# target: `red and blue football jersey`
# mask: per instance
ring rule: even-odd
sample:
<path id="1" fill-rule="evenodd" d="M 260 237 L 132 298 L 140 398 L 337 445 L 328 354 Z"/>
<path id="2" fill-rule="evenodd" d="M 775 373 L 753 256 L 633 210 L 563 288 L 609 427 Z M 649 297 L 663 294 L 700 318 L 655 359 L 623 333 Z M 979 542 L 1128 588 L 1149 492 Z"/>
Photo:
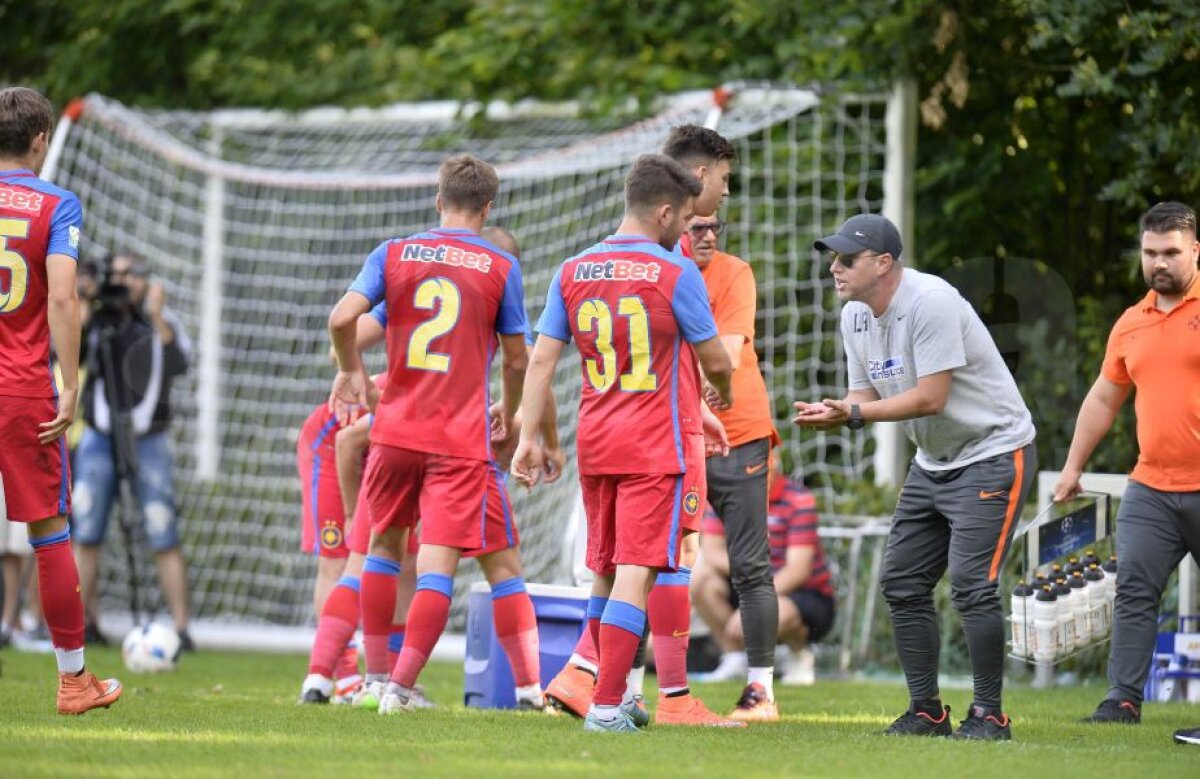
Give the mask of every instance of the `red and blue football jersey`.
<path id="1" fill-rule="evenodd" d="M 497 335 L 524 335 L 528 329 L 519 264 L 515 258 L 469 230 L 440 228 L 383 243 L 372 252 L 350 290 L 366 296 L 373 306 L 386 301 L 388 381 L 377 408 L 370 441 L 421 452 L 485 461 L 490 459 L 489 376 Z"/>
<path id="2" fill-rule="evenodd" d="M 688 376 L 697 372 L 692 344 L 716 337 L 717 331 L 701 275 L 694 263 L 640 235 L 614 235 L 564 263 L 551 282 L 545 309 L 536 327 L 539 333 L 568 343 L 574 337 L 580 354 L 583 379 L 576 447 L 581 475 L 628 474 L 678 474 L 686 472 L 682 434 L 700 429 L 699 384 Z"/>
<path id="3" fill-rule="evenodd" d="M 77 260 L 83 221 L 81 203 L 73 193 L 47 183 L 28 170 L 0 171 L 0 356 L 0 395 L 37 398 L 56 397 L 57 391 L 50 365 L 50 333 L 47 315 L 48 279 L 46 260 L 50 254 L 64 254 Z"/>

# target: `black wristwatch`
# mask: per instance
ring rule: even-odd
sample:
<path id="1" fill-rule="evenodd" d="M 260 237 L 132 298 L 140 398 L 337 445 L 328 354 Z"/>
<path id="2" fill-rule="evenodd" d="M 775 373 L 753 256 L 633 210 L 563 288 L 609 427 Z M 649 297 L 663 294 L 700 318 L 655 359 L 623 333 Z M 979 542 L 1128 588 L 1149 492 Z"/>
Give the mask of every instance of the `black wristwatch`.
<path id="1" fill-rule="evenodd" d="M 866 423 L 862 416 L 859 404 L 851 404 L 850 409 L 850 418 L 846 423 L 846 427 L 851 430 L 860 430 L 864 428 Z"/>

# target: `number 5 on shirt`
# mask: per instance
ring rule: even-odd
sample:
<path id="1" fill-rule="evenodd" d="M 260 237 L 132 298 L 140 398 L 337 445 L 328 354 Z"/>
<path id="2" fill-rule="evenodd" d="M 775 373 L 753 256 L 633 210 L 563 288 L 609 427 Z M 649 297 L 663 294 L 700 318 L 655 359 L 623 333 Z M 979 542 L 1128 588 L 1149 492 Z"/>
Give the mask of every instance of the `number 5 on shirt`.
<path id="1" fill-rule="evenodd" d="M 447 373 L 450 367 L 450 355 L 429 350 L 432 341 L 446 334 L 453 329 L 459 318 L 461 307 L 461 295 L 456 286 L 448 279 L 439 277 L 425 280 L 415 290 L 413 306 L 421 310 L 437 310 L 435 315 L 415 328 L 410 337 L 406 365 L 411 369 Z"/>
<path id="2" fill-rule="evenodd" d="M 611 307 L 602 299 L 592 299 L 584 302 L 577 311 L 576 326 L 581 333 L 596 333 L 595 346 L 600 357 L 599 361 L 592 358 L 585 360 L 586 374 L 594 389 L 599 392 L 607 391 L 615 382 L 617 359 L 612 343 L 613 323 Z M 639 296 L 623 296 L 618 301 L 618 314 L 629 319 L 629 342 L 631 362 L 630 370 L 619 377 L 621 391 L 640 392 L 654 392 L 657 388 L 657 377 L 650 369 L 650 349 L 648 317 L 644 303 Z"/>
<path id="3" fill-rule="evenodd" d="M 28 266 L 24 256 L 7 246 L 7 239 L 12 238 L 24 239 L 29 236 L 30 223 L 28 219 L 0 218 L 0 271 L 8 270 L 8 285 L 0 285 L 0 314 L 10 313 L 18 309 L 26 297 L 28 285 Z"/>

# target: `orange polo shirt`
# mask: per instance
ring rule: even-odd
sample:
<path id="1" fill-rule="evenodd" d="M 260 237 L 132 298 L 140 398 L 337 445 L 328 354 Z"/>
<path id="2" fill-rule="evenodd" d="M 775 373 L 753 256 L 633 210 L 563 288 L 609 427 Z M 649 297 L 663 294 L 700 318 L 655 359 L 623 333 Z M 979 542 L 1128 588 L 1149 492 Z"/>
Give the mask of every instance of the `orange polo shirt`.
<path id="1" fill-rule="evenodd" d="M 707 267 L 701 270 L 719 335 L 741 335 L 744 344 L 739 361 L 732 375 L 733 406 L 728 410 L 716 413 L 726 429 L 732 447 L 763 438 L 770 438 L 773 446 L 778 444 L 780 439 L 774 427 L 770 401 L 759 366 L 754 344 L 757 292 L 752 267 L 740 258 L 717 251 Z"/>
<path id="2" fill-rule="evenodd" d="M 1200 491 L 1200 279 L 1199 275 L 1186 292 L 1183 301 L 1168 313 L 1156 309 L 1157 293 L 1152 290 L 1136 305 L 1126 310 L 1113 327 L 1109 338 L 1101 375 L 1117 384 L 1134 384 L 1139 456 L 1130 478 L 1155 489 L 1170 492 Z"/>

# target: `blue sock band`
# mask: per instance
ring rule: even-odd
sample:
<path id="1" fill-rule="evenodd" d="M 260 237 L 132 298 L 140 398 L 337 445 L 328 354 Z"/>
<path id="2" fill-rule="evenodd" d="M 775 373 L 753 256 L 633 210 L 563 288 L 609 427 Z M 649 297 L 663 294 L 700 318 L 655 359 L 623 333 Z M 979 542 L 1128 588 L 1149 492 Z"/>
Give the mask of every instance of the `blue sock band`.
<path id="1" fill-rule="evenodd" d="M 396 653 L 400 652 L 403 646 L 405 633 L 404 631 L 394 631 L 389 634 L 388 645 L 388 651 L 391 652 Z"/>
<path id="2" fill-rule="evenodd" d="M 70 534 L 69 529 L 65 529 L 56 534 L 36 539 L 30 537 L 29 542 L 32 547 L 36 549 L 42 547 L 53 545 L 70 541 Z"/>
<path id="3" fill-rule="evenodd" d="M 524 579 L 518 576 L 499 582 L 492 587 L 491 592 L 491 597 L 493 600 L 515 594 L 526 592 L 526 587 Z"/>
<path id="4" fill-rule="evenodd" d="M 691 568 L 681 567 L 677 571 L 670 573 L 664 572 L 657 575 L 655 586 L 689 586 L 691 578 Z"/>
<path id="5" fill-rule="evenodd" d="M 336 586 L 348 588 L 356 592 L 360 592 L 360 580 L 358 577 L 350 575 L 343 575 L 338 581 Z"/>
<path id="6" fill-rule="evenodd" d="M 448 598 L 452 598 L 453 586 L 453 580 L 451 576 L 440 573 L 426 573 L 418 576 L 416 587 L 416 591 L 426 590 L 430 590 L 438 592 L 444 595 Z"/>
<path id="7" fill-rule="evenodd" d="M 368 555 L 366 559 L 363 570 L 363 574 L 370 573 L 391 576 L 398 576 L 401 570 L 401 566 L 399 562 L 386 558 Z"/>
<path id="8" fill-rule="evenodd" d="M 603 615 L 608 602 L 608 598 L 593 595 L 589 597 L 586 611 L 586 615 L 589 620 L 594 619 L 600 619 Z"/>
<path id="9" fill-rule="evenodd" d="M 646 616 L 644 611 L 626 602 L 610 599 L 601 619 L 601 625 L 611 625 L 627 631 L 641 638 L 645 630 Z"/>

